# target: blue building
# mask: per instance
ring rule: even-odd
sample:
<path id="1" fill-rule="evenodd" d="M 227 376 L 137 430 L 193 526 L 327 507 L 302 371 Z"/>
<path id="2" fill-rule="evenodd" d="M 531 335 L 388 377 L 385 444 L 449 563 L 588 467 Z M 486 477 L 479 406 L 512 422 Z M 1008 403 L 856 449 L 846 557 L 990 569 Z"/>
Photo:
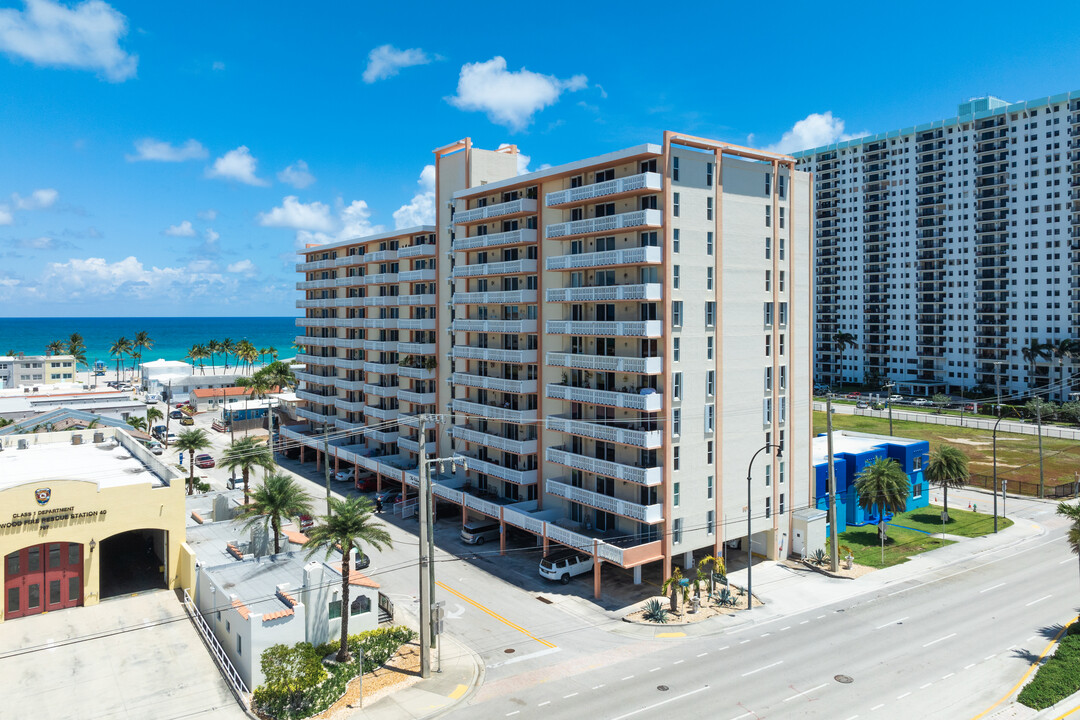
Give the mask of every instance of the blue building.
<path id="1" fill-rule="evenodd" d="M 923 471 L 929 460 L 929 442 L 846 431 L 833 431 L 833 444 L 836 484 L 838 532 L 844 532 L 849 526 L 854 527 L 877 523 L 880 519 L 876 509 L 866 511 L 859 506 L 855 486 L 856 475 L 869 463 L 880 457 L 893 458 L 907 474 L 910 482 L 910 491 L 905 511 L 927 506 L 929 502 L 929 492 Z M 815 494 L 818 509 L 827 510 L 828 484 L 827 435 L 823 434 L 813 439 L 812 449 L 815 477 Z M 892 517 L 888 513 L 884 519 L 888 520 Z"/>

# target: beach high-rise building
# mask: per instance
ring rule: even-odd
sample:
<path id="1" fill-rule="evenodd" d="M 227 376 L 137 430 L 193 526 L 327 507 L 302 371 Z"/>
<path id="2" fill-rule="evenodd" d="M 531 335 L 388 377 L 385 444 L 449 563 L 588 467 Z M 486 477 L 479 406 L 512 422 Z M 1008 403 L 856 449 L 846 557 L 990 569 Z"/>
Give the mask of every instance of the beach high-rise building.
<path id="1" fill-rule="evenodd" d="M 891 380 L 900 392 L 924 394 L 961 391 L 983 396 L 1038 389 L 1053 399 L 1068 399 L 1075 360 L 1049 349 L 1031 359 L 1031 342 L 1052 346 L 1080 335 L 1080 95 L 1080 91 L 1013 104 L 988 96 L 961 103 L 956 117 L 794 153 L 800 169 L 813 172 L 815 183 L 816 269 L 816 378 L 819 383 L 863 383 L 878 387 Z M 837 341 L 847 333 L 857 346 Z"/>
<path id="2" fill-rule="evenodd" d="M 547 550 L 562 544 L 595 557 L 594 590 L 599 593 L 603 565 L 624 568 L 639 582 L 645 565 L 669 575 L 672 565 L 746 548 L 748 510 L 752 517 L 754 551 L 774 558 L 801 549 L 793 531 L 794 512 L 814 505 L 811 468 L 811 180 L 785 156 L 668 132 L 660 144 L 646 144 L 518 176 L 515 149 L 477 151 L 467 140 L 436 150 L 436 225 L 301 250 L 305 312 L 300 397 L 308 401 L 308 428 L 284 429 L 283 436 L 320 451 L 325 424 L 334 464 L 377 473 L 381 484 L 417 485 L 417 414 L 433 415 L 426 440 L 431 453 L 462 456 L 466 465 L 434 476 L 436 501 L 460 506 L 462 515 L 502 524 L 501 546 L 504 550 L 510 527 L 529 534 Z M 748 503 L 746 476 L 752 457 L 767 444 L 784 448 L 759 455 L 752 469 L 752 501 Z"/>

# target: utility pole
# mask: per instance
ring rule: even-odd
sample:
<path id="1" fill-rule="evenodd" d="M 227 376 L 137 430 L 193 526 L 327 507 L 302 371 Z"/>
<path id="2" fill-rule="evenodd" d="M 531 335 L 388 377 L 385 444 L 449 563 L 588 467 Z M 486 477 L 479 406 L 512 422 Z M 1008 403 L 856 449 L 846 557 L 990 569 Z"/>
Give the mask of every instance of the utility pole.
<path id="1" fill-rule="evenodd" d="M 1000 372 L 1002 361 L 994 361 L 993 363 L 996 367 L 995 377 L 996 399 L 996 411 L 998 416 L 1001 417 L 1001 403 L 1000 380 Z"/>
<path id="2" fill-rule="evenodd" d="M 331 514 L 330 502 L 331 496 L 331 487 L 329 463 L 329 443 L 328 439 L 329 433 L 329 424 L 324 422 L 324 433 L 323 437 L 324 443 L 323 453 L 324 473 L 326 489 L 327 516 Z"/>
<path id="3" fill-rule="evenodd" d="M 1044 498 L 1044 482 L 1043 455 L 1041 425 L 1041 411 L 1042 403 L 1041 398 L 1037 402 L 1036 406 L 1038 438 L 1039 460 L 1039 499 Z"/>
<path id="4" fill-rule="evenodd" d="M 886 391 L 887 397 L 887 401 L 886 401 L 889 417 L 890 436 L 893 436 L 893 423 L 891 405 L 891 390 L 896 384 L 890 381 L 884 385 L 883 389 Z"/>
<path id="5" fill-rule="evenodd" d="M 163 444 L 168 449 L 168 441 L 171 410 L 170 409 L 172 405 L 171 379 L 168 384 L 168 388 L 169 400 L 166 404 L 165 414 L 166 424 L 166 430 Z"/>
<path id="6" fill-rule="evenodd" d="M 436 605 L 435 590 L 435 579 L 434 516 L 434 509 L 435 503 L 433 495 L 433 489 L 430 466 L 425 474 L 427 478 L 426 489 L 427 511 L 427 540 L 429 561 L 428 566 L 428 582 L 430 606 Z M 441 617 L 437 617 L 433 614 L 431 618 L 431 629 L 429 641 L 429 647 L 435 649 L 438 640 L 435 628 Z M 426 434 L 420 433 L 420 439 L 421 459 L 426 459 Z M 439 672 L 441 672 L 441 653 L 440 655 Z M 434 419 L 437 423 L 438 419 L 437 415 Z"/>
<path id="7" fill-rule="evenodd" d="M 827 398 L 827 438 L 828 472 L 828 520 L 830 531 L 830 568 L 832 572 L 837 572 L 839 568 L 838 557 L 839 549 L 836 510 L 836 486 L 834 462 L 831 393 Z"/>
<path id="8" fill-rule="evenodd" d="M 418 415 L 418 427 L 420 439 L 418 472 L 419 532 L 419 563 L 420 643 L 421 665 L 420 672 L 422 678 L 429 678 L 431 673 L 431 644 L 432 640 L 431 613 L 431 561 L 428 542 L 428 512 L 430 485 L 426 448 L 426 416 Z"/>

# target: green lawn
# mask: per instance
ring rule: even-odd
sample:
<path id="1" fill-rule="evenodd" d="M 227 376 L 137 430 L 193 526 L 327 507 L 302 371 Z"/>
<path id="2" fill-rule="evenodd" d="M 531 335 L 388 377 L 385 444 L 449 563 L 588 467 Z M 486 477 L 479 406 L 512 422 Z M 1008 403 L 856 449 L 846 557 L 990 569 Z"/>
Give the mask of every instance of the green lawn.
<path id="1" fill-rule="evenodd" d="M 948 545 L 954 542 L 911 530 L 892 527 L 888 527 L 888 539 L 884 547 L 884 564 L 881 560 L 881 545 L 878 537 L 876 524 L 852 529 L 838 535 L 839 544 L 850 546 L 855 563 L 877 568 L 887 567 L 905 562 L 911 556 Z"/>
<path id="2" fill-rule="evenodd" d="M 976 537 L 993 533 L 993 516 L 958 509 L 954 502 L 949 509 L 949 522 L 944 525 L 944 533 L 967 537 Z M 938 534 L 942 533 L 942 524 L 940 519 L 941 505 L 929 505 L 929 506 L 893 516 L 892 524 Z M 998 526 L 1000 531 L 1014 524 L 1011 520 L 999 517 Z"/>

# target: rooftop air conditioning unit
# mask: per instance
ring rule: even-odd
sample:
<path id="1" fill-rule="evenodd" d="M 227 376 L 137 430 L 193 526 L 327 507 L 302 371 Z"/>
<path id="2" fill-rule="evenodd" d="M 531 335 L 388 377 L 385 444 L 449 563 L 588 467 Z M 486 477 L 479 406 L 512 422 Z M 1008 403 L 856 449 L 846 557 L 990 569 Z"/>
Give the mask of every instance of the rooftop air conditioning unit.
<path id="1" fill-rule="evenodd" d="M 28 448 L 28 439 L 18 439 L 18 449 L 23 450 Z"/>

